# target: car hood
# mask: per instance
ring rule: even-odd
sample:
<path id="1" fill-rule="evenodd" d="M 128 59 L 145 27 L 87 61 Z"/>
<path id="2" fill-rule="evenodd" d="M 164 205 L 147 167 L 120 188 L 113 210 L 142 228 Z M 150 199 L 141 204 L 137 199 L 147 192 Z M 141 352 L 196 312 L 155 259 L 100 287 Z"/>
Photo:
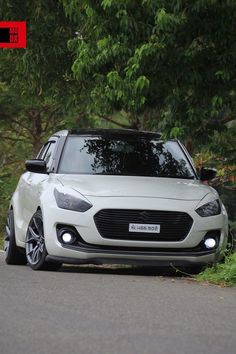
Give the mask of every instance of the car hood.
<path id="1" fill-rule="evenodd" d="M 146 197 L 170 199 L 199 201 L 207 194 L 213 190 L 210 187 L 201 183 L 199 180 L 191 180 L 168 178 L 162 178 L 122 176 L 112 176 L 90 175 L 62 175 L 57 178 L 64 186 L 72 188 L 85 196 L 108 197 L 120 197 L 124 196 L 129 197 Z"/>

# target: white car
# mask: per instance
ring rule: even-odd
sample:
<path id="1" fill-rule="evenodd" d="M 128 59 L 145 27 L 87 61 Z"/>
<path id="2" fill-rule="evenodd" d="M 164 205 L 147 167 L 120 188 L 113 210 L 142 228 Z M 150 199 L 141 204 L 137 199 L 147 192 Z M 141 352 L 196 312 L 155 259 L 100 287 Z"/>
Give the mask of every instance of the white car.
<path id="1" fill-rule="evenodd" d="M 222 258 L 222 252 L 226 247 L 228 240 L 228 220 L 226 211 L 217 192 L 203 181 L 211 180 L 215 175 L 215 170 L 203 168 L 199 176 L 188 153 L 182 144 L 176 140 L 163 141 L 159 133 L 141 132 L 130 130 L 88 130 L 83 129 L 76 131 L 62 131 L 55 133 L 41 149 L 36 159 L 26 161 L 26 171 L 21 177 L 10 203 L 4 247 L 5 251 L 5 259 L 8 264 L 29 264 L 33 270 L 47 269 L 56 270 L 64 263 L 84 264 L 89 263 L 95 264 L 112 263 L 155 265 L 201 265 L 210 264 Z"/>

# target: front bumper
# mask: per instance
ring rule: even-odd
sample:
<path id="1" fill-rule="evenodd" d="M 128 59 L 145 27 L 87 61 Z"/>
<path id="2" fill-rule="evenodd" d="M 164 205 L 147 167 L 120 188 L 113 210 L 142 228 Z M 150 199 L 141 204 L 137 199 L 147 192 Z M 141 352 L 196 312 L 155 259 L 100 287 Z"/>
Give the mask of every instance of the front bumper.
<path id="1" fill-rule="evenodd" d="M 227 215 L 221 214 L 213 217 L 201 218 L 194 210 L 193 202 L 189 201 L 169 200 L 158 198 L 108 197 L 110 198 L 98 197 L 91 200 L 93 207 L 84 213 L 80 213 L 68 210 L 59 209 L 55 202 L 47 203 L 47 207 L 43 210 L 45 242 L 48 253 L 48 259 L 65 263 L 74 263 L 78 264 L 91 263 L 99 264 L 104 263 L 112 263 L 163 265 L 205 264 L 212 263 L 220 259 L 220 251 L 227 242 L 228 226 Z M 99 233 L 94 222 L 94 216 L 99 210 L 107 208 L 123 209 L 125 204 L 126 209 L 132 209 L 178 211 L 182 211 L 187 213 L 192 217 L 194 221 L 190 231 L 184 240 L 176 242 L 140 241 L 104 239 Z M 74 226 L 82 238 L 90 247 L 83 246 L 74 248 L 72 247 L 68 248 L 62 245 L 57 238 L 56 227 L 59 224 Z M 206 234 L 209 230 L 220 230 L 220 238 L 218 248 L 213 251 L 206 250 L 202 252 L 197 252 L 193 249 L 198 246 Z"/>
<path id="2" fill-rule="evenodd" d="M 122 264 L 139 265 L 162 266 L 172 266 L 203 265 L 212 264 L 221 259 L 217 257 L 215 252 L 207 253 L 201 255 L 192 253 L 182 253 L 171 252 L 165 253 L 159 252 L 155 252 L 151 254 L 137 252 L 137 253 L 124 252 L 105 253 L 101 252 L 97 253 L 92 253 L 79 250 L 77 254 L 78 257 L 74 258 L 70 256 L 65 257 L 48 255 L 46 260 L 52 262 L 57 262 L 71 264 Z"/>

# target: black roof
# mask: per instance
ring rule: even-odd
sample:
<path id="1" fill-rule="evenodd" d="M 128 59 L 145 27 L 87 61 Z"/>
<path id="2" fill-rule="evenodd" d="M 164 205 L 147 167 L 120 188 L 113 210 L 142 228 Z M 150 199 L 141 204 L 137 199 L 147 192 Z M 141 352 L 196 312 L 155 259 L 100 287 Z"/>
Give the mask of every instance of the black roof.
<path id="1" fill-rule="evenodd" d="M 100 129 L 74 129 L 69 131 L 68 134 L 71 135 L 75 135 L 104 136 L 127 136 L 140 137 L 146 137 L 160 138 L 161 134 L 156 132 L 142 131 L 135 130 L 129 129 L 102 129 L 98 128 Z"/>

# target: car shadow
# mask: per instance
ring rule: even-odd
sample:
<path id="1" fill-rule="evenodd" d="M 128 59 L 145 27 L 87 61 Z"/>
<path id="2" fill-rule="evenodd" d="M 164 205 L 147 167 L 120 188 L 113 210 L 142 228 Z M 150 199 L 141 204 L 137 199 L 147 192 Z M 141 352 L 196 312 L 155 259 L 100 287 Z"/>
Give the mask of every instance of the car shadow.
<path id="1" fill-rule="evenodd" d="M 116 265 L 64 265 L 60 268 L 59 272 L 66 273 L 77 273 L 100 274 L 105 274 L 122 275 L 145 276 L 155 276 L 183 278 L 191 277 L 198 272 L 191 270 L 184 268 L 177 268 L 169 266 L 170 267 L 142 266 L 138 266 Z"/>

